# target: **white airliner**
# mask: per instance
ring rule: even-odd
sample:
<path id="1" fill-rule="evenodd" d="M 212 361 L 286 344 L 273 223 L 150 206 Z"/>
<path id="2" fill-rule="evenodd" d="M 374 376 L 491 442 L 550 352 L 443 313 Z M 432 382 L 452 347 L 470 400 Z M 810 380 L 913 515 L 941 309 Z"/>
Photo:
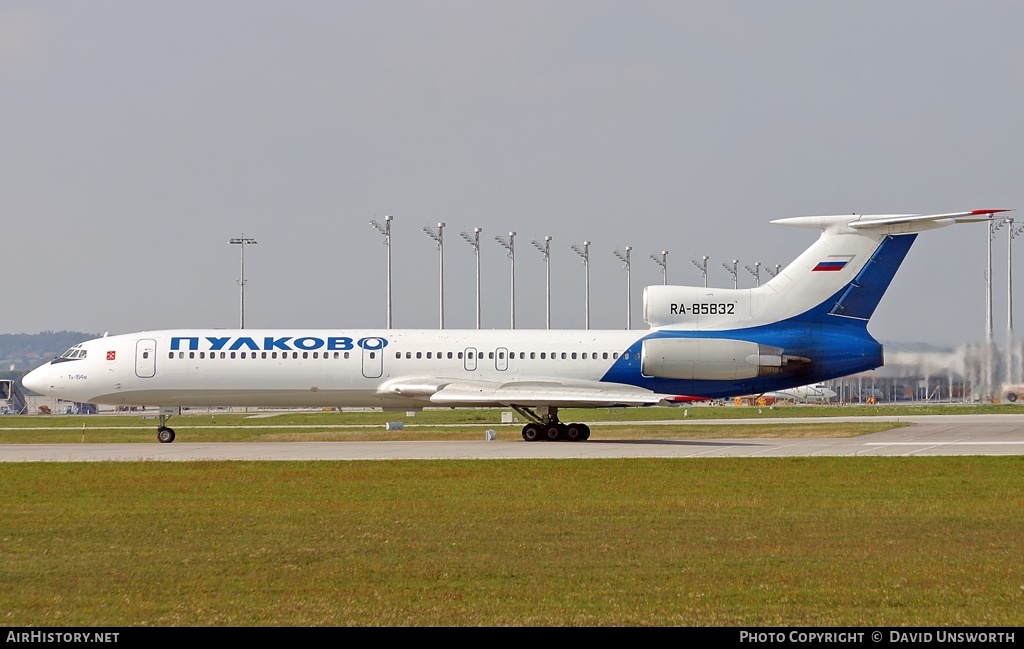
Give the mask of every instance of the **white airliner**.
<path id="1" fill-rule="evenodd" d="M 780 401 L 791 401 L 795 403 L 828 403 L 832 398 L 838 396 L 835 391 L 822 384 L 813 384 L 776 391 L 770 392 L 758 396 L 763 396 L 772 397 Z"/>
<path id="2" fill-rule="evenodd" d="M 559 422 L 558 410 L 567 407 L 642 406 L 767 393 L 810 384 L 882 366 L 882 347 L 867 331 L 867 323 L 919 232 L 962 222 L 989 221 L 1002 209 L 934 215 L 851 215 L 784 218 L 772 223 L 823 230 L 817 241 L 769 282 L 751 290 L 657 285 L 645 288 L 643 309 L 649 331 L 541 330 L 175 330 L 116 335 L 83 342 L 28 374 L 22 383 L 34 392 L 75 402 L 160 406 L 158 440 L 171 443 L 176 435 L 165 421 L 186 406 L 324 406 L 414 409 L 426 406 L 513 408 L 529 421 L 521 430 L 524 440 L 586 440 L 591 432 L 586 424 Z"/>

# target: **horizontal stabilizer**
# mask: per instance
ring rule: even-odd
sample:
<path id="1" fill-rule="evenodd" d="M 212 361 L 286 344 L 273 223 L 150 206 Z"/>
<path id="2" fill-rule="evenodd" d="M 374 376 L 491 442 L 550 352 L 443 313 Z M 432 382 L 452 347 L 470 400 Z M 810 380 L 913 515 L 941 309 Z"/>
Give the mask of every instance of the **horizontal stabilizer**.
<path id="1" fill-rule="evenodd" d="M 910 225 L 923 222 L 939 222 L 948 221 L 952 223 L 962 223 L 984 221 L 992 219 L 995 214 L 1008 211 L 1004 209 L 996 209 L 992 210 L 974 210 L 967 212 L 931 215 L 900 215 L 877 218 L 863 215 L 860 220 L 851 222 L 850 227 L 856 230 L 876 229 L 896 225 Z"/>

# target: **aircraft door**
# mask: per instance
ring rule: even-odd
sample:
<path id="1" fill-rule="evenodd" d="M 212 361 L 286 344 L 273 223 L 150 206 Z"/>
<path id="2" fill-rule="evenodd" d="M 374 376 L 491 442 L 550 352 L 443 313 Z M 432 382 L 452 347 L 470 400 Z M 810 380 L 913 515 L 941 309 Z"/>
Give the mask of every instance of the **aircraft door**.
<path id="1" fill-rule="evenodd" d="M 464 351 L 464 366 L 467 371 L 475 371 L 477 368 L 477 350 L 474 348 L 466 348 Z"/>
<path id="2" fill-rule="evenodd" d="M 359 341 L 362 348 L 362 372 L 364 377 L 369 378 L 378 378 L 382 376 L 383 372 L 383 361 L 385 340 L 379 338 L 366 338 Z"/>
<path id="3" fill-rule="evenodd" d="M 506 371 L 508 368 L 508 359 L 509 353 L 507 348 L 500 347 L 496 350 L 495 361 L 495 368 L 499 371 Z"/>
<path id="4" fill-rule="evenodd" d="M 152 339 L 142 339 L 137 341 L 136 352 L 136 375 L 140 378 L 151 378 L 155 376 L 156 368 L 156 341 Z"/>

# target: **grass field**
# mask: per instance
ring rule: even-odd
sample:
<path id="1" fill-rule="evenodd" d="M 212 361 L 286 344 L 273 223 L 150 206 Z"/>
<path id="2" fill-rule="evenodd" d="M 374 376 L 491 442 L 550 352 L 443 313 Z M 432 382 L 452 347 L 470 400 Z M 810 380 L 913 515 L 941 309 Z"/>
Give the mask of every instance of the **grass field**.
<path id="1" fill-rule="evenodd" d="M 1024 622 L 1024 457 L 933 458 L 766 458 L 685 460 L 109 463 L 0 465 L 0 584 L 0 620 L 7 625 L 991 625 L 1017 626 Z"/>
<path id="2" fill-rule="evenodd" d="M 800 458 L 458 461 L 108 463 L 0 464 L 0 623 L 12 626 L 493 625 L 716 625 L 1018 626 L 1024 621 L 1024 515 L 1024 457 Z M 484 428 L 495 427 L 500 438 L 519 438 L 518 426 L 499 427 L 500 410 L 429 410 L 418 414 L 367 412 L 262 414 L 194 413 L 173 419 L 179 442 L 305 440 L 479 439 Z M 892 428 L 894 424 L 875 421 L 845 423 L 819 419 L 824 414 L 933 414 L 929 408 L 800 407 L 760 408 L 704 407 L 563 412 L 565 420 L 595 421 L 594 438 L 846 437 Z M 0 443 L 155 442 L 153 419 L 122 415 L 1 417 Z M 807 417 L 806 423 L 701 423 L 703 419 Z M 1021 406 L 946 407 L 939 412 L 1024 412 Z M 404 431 L 383 431 L 384 421 L 405 421 Z M 682 420 L 676 425 L 644 425 L 644 420 Z"/>

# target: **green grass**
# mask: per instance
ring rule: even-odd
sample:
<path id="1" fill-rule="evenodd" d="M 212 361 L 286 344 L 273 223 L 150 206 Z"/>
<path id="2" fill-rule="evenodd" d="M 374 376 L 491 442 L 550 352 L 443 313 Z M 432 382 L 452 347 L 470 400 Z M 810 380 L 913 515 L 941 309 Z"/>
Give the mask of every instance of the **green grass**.
<path id="1" fill-rule="evenodd" d="M 1024 529 L 1024 457 L 938 457 L 930 458 L 802 458 L 456 461 L 102 463 L 0 464 L 0 625 L 811 625 L 1016 626 L 1024 623 L 1024 568 L 1020 560 Z"/>

